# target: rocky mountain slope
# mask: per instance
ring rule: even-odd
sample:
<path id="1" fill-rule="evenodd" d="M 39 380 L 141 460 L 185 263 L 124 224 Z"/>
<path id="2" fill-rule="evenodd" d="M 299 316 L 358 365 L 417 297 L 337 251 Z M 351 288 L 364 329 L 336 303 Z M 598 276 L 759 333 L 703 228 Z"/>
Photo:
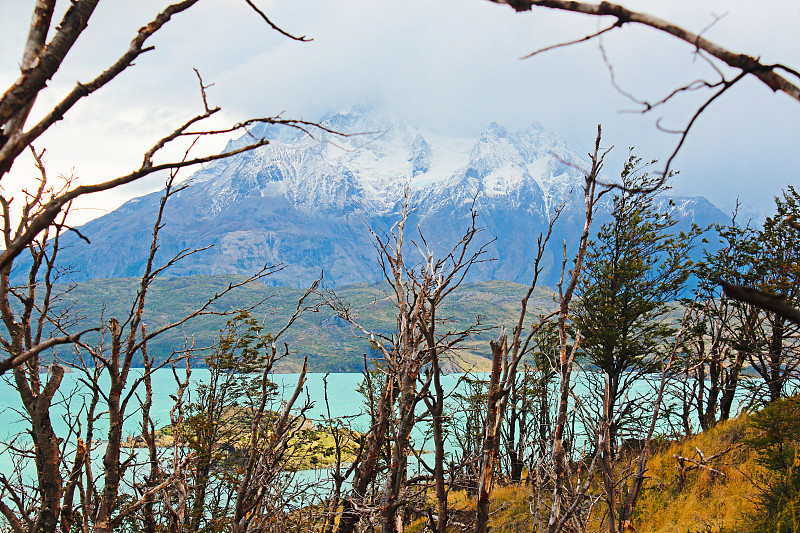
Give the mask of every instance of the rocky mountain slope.
<path id="1" fill-rule="evenodd" d="M 324 270 L 328 285 L 378 282 L 381 277 L 368 227 L 381 234 L 399 219 L 403 207 L 404 191 L 408 186 L 412 210 L 407 228 L 420 227 L 435 253 L 442 254 L 460 239 L 468 225 L 473 201 L 478 214 L 479 244 L 488 243 L 486 257 L 494 260 L 481 263 L 471 272 L 470 280 L 502 279 L 528 284 L 532 271 L 532 258 L 538 233 L 545 228 L 555 206 L 566 200 L 566 207 L 556 227 L 553 243 L 573 242 L 582 225 L 581 170 L 589 163 L 555 134 L 537 125 L 513 133 L 493 122 L 475 139 L 450 137 L 428 131 L 360 105 L 346 112 L 329 115 L 322 123 L 330 129 L 345 132 L 372 133 L 341 138 L 322 133 L 313 137 L 288 128 L 264 127 L 253 129 L 252 134 L 273 140 L 268 146 L 210 164 L 190 177 L 191 185 L 169 201 L 157 259 L 163 263 L 181 250 L 210 246 L 209 250 L 188 257 L 167 271 L 166 276 L 178 277 L 201 274 L 247 274 L 266 264 L 283 264 L 286 268 L 266 280 L 273 285 L 306 286 Z M 140 275 L 149 249 L 149 238 L 160 195 L 155 193 L 131 200 L 112 213 L 90 222 L 79 230 L 92 244 L 68 235 L 60 258 L 72 267 L 76 281 L 98 278 L 122 278 Z M 665 208 L 673 209 L 685 229 L 693 222 L 703 225 L 724 220 L 724 215 L 705 198 L 697 198 L 664 199 Z M 554 284 L 560 260 L 552 253 L 546 258 L 544 283 Z M 598 215 L 598 226 L 608 216 L 609 201 Z M 243 138 L 229 144 L 228 150 L 247 140 Z"/>

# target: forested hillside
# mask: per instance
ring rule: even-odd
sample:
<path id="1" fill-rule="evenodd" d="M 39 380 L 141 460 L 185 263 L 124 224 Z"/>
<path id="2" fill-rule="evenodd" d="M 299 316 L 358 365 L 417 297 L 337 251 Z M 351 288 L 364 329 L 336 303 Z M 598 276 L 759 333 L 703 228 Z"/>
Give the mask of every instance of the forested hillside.
<path id="1" fill-rule="evenodd" d="M 274 368 L 279 372 L 297 372 L 302 366 L 304 357 L 308 357 L 309 372 L 360 372 L 364 370 L 363 356 L 376 357 L 365 334 L 337 316 L 329 307 L 319 306 L 316 310 L 301 315 L 281 340 L 288 344 L 290 355 Z M 487 370 L 489 365 L 488 339 L 496 334 L 500 325 L 507 323 L 514 316 L 526 290 L 525 286 L 512 282 L 489 281 L 464 284 L 458 287 L 441 311 L 449 327 L 461 330 L 480 318 L 484 331 L 476 333 L 462 344 L 447 365 L 447 371 Z M 151 328 L 157 328 L 173 322 L 199 306 L 211 295 L 244 278 L 236 275 L 217 275 L 161 279 L 153 282 L 143 321 Z M 218 312 L 240 309 L 263 302 L 248 312 L 264 326 L 264 333 L 276 333 L 284 326 L 304 291 L 300 289 L 266 286 L 256 280 L 230 293 L 215 303 L 213 309 Z M 131 301 L 139 287 L 139 279 L 130 278 L 94 280 L 77 284 L 66 293 L 59 305 L 87 321 L 103 313 L 107 316 L 120 316 L 128 312 Z M 149 343 L 150 356 L 159 361 L 188 346 L 195 346 L 193 364 L 204 367 L 204 357 L 230 317 L 215 314 L 203 316 L 181 328 L 166 332 Z M 336 295 L 351 303 L 364 327 L 377 333 L 390 334 L 397 325 L 388 285 L 364 284 L 336 288 Z M 555 307 L 552 289 L 541 288 L 532 296 L 531 307 L 534 313 L 550 312 Z M 134 366 L 142 366 L 141 357 L 133 361 Z M 96 335 L 89 334 L 86 339 L 97 339 Z"/>

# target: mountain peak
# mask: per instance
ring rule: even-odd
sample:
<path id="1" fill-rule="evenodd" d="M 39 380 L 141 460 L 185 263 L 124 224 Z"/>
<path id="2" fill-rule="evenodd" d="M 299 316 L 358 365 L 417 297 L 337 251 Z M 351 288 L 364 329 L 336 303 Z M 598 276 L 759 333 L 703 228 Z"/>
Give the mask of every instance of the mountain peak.
<path id="1" fill-rule="evenodd" d="M 496 238 L 486 250 L 498 260 L 477 264 L 470 280 L 502 279 L 528 283 L 531 273 L 530 255 L 537 232 L 546 228 L 555 206 L 565 201 L 566 207 L 553 236 L 555 243 L 579 233 L 583 203 L 576 193 L 586 162 L 557 135 L 535 124 L 524 130 L 511 132 L 496 122 L 489 124 L 478 137 L 442 135 L 365 104 L 327 115 L 322 122 L 329 129 L 355 134 L 343 140 L 322 134 L 312 138 L 290 128 L 268 125 L 256 126 L 251 134 L 271 139 L 271 144 L 209 164 L 189 178 L 191 185 L 168 202 L 157 261 L 164 262 L 182 250 L 210 246 L 205 252 L 191 255 L 166 273 L 172 276 L 227 273 L 249 273 L 266 264 L 283 264 L 287 267 L 267 280 L 271 284 L 298 286 L 309 284 L 324 269 L 326 281 L 335 285 L 381 280 L 367 226 L 379 232 L 391 227 L 402 214 L 405 189 L 410 186 L 414 209 L 405 228 L 421 228 L 432 251 L 444 254 L 463 237 L 464 228 L 470 224 L 473 203 L 479 211 L 483 242 Z M 157 213 L 159 193 L 129 202 L 116 211 L 80 228 L 92 245 L 67 235 L 61 255 L 77 272 L 76 281 L 100 277 L 134 276 L 142 271 L 149 247 L 148 227 L 140 223 Z M 708 203 L 680 202 L 680 216 L 688 220 L 725 218 Z M 250 134 L 229 143 L 228 150 L 252 139 Z M 553 255 L 544 261 L 553 270 L 560 260 Z M 545 283 L 555 280 L 550 271 L 542 275 Z"/>
<path id="2" fill-rule="evenodd" d="M 505 138 L 508 136 L 508 132 L 505 127 L 495 122 L 491 122 L 483 131 L 481 134 L 481 140 L 485 137 Z"/>

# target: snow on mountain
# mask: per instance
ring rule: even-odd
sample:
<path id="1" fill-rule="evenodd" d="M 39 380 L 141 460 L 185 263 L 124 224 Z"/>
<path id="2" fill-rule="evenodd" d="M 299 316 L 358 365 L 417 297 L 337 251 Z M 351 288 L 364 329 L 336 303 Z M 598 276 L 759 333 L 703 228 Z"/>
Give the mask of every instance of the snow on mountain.
<path id="1" fill-rule="evenodd" d="M 205 166 L 188 179 L 191 186 L 179 192 L 169 203 L 159 253 L 163 262 L 185 248 L 213 246 L 202 254 L 194 254 L 167 271 L 172 276 L 217 273 L 247 273 L 264 264 L 286 264 L 286 268 L 268 280 L 277 285 L 305 285 L 324 269 L 327 280 L 336 285 L 381 279 L 367 227 L 383 231 L 399 219 L 406 187 L 410 189 L 413 210 L 408 227 L 422 227 L 431 246 L 445 251 L 460 239 L 471 218 L 470 211 L 474 201 L 482 228 L 489 254 L 498 260 L 477 265 L 471 279 L 505 279 L 527 283 L 532 270 L 530 259 L 538 232 L 545 228 L 556 206 L 566 200 L 567 206 L 553 239 L 571 238 L 580 229 L 582 202 L 578 196 L 584 169 L 590 165 L 555 134 L 535 124 L 522 131 L 511 132 L 492 122 L 475 138 L 449 136 L 423 129 L 397 117 L 363 106 L 323 117 L 322 124 L 330 130 L 351 134 L 343 137 L 315 130 L 313 138 L 293 128 L 257 125 L 248 136 L 229 142 L 226 150 L 235 149 L 254 137 L 270 138 L 270 144 Z M 128 202 L 116 211 L 89 223 L 80 230 L 93 244 L 73 239 L 61 254 L 76 270 L 76 280 L 137 275 L 142 269 L 149 243 L 149 221 L 155 211 L 160 195 L 152 194 Z M 686 220 L 719 220 L 722 214 L 704 199 L 677 199 L 672 207 Z M 549 255 L 544 262 L 553 267 L 544 280 L 554 282 L 557 258 Z"/>
<path id="2" fill-rule="evenodd" d="M 323 125 L 333 130 L 356 133 L 344 138 L 325 133 L 318 134 L 322 142 L 298 132 L 293 138 L 271 127 L 253 131 L 253 135 L 272 135 L 276 138 L 268 145 L 201 171 L 192 179 L 197 183 L 206 183 L 215 198 L 208 212 L 218 211 L 225 202 L 235 201 L 241 194 L 253 194 L 257 189 L 262 197 L 284 196 L 294 201 L 298 208 L 318 210 L 328 208 L 339 211 L 357 207 L 372 213 L 386 214 L 393 209 L 402 196 L 405 187 L 422 190 L 441 182 L 454 181 L 460 172 L 472 169 L 478 178 L 475 185 L 485 197 L 504 196 L 534 181 L 544 193 L 545 211 L 551 211 L 554 198 L 563 198 L 566 192 L 578 182 L 580 172 L 561 161 L 568 161 L 580 166 L 586 165 L 560 138 L 536 125 L 520 132 L 510 132 L 493 122 L 476 138 L 456 138 L 421 129 L 396 117 L 378 114 L 364 107 L 357 107 L 347 112 L 333 114 L 323 120 Z M 230 148 L 238 147 L 242 142 L 232 142 Z"/>

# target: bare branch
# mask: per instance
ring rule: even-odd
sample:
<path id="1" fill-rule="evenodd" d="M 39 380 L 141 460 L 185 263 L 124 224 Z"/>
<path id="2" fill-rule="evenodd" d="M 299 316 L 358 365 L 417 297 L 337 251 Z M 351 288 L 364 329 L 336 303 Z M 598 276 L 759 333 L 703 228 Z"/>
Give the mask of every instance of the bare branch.
<path id="1" fill-rule="evenodd" d="M 661 177 L 653 186 L 641 190 L 641 192 L 651 192 L 656 190 L 663 185 L 669 177 L 670 168 L 672 162 L 685 142 L 689 132 L 696 121 L 706 108 L 714 101 L 723 94 L 735 84 L 746 76 L 747 72 L 742 72 L 730 81 L 724 82 L 722 88 L 713 95 L 701 106 L 697 110 L 681 134 L 681 138 L 676 147 L 665 163 L 664 170 L 660 172 Z M 632 189 L 630 192 L 639 192 Z"/>
<path id="2" fill-rule="evenodd" d="M 23 72 L 35 66 L 37 60 L 43 49 L 49 29 L 56 2 L 55 0 L 37 0 L 32 17 L 31 24 L 20 67 Z M 35 97 L 21 108 L 17 112 L 0 131 L 0 135 L 10 136 L 22 129 L 35 101 Z"/>
<path id="3" fill-rule="evenodd" d="M 0 100 L 0 124 L 5 126 L 8 120 L 19 114 L 24 107 L 32 104 L 33 100 L 60 67 L 64 59 L 85 27 L 99 0 L 76 0 L 66 12 L 59 25 L 57 33 L 43 51 L 39 53 L 35 66 L 23 70 L 22 74 L 12 86 L 5 92 Z M 4 135 L 11 136 L 14 132 L 4 129 Z M 41 24 L 46 21 L 42 17 Z"/>
<path id="4" fill-rule="evenodd" d="M 730 283 L 725 281 L 720 281 L 726 295 L 736 300 L 754 305 L 758 307 L 772 312 L 800 326 L 800 310 L 786 304 L 785 298 L 779 295 L 771 294 L 752 288 Z"/>
<path id="5" fill-rule="evenodd" d="M 195 452 L 192 452 L 180 463 L 176 467 L 172 473 L 161 483 L 145 491 L 139 499 L 134 503 L 122 509 L 113 519 L 109 521 L 108 528 L 109 531 L 116 529 L 125 519 L 147 503 L 149 498 L 165 489 L 174 483 L 181 476 L 183 471 L 195 458 Z"/>
<path id="6" fill-rule="evenodd" d="M 267 139 L 262 139 L 246 146 L 229 152 L 190 159 L 185 161 L 160 164 L 148 166 L 144 165 L 138 170 L 127 175 L 108 181 L 92 185 L 79 186 L 53 198 L 44 205 L 36 216 L 31 220 L 25 232 L 12 239 L 0 255 L 0 269 L 5 268 L 40 233 L 50 226 L 66 204 L 78 197 L 87 194 L 108 190 L 121 185 L 126 184 L 158 171 L 181 168 L 226 158 L 270 143 Z"/>
<path id="7" fill-rule="evenodd" d="M 314 40 L 305 36 L 300 36 L 298 37 L 288 33 L 276 25 L 267 17 L 265 13 L 261 10 L 250 0 L 245 0 L 246 3 L 274 30 L 291 39 L 298 41 L 305 42 L 309 42 Z"/>
<path id="8" fill-rule="evenodd" d="M 185 10 L 195 4 L 198 0 L 186 0 L 170 5 L 148 24 L 140 29 L 127 50 L 114 64 L 87 84 L 80 83 L 36 125 L 26 133 L 11 133 L 6 141 L 0 145 L 0 177 L 8 171 L 16 158 L 27 145 L 31 143 L 56 122 L 62 119 L 67 111 L 71 109 L 78 101 L 104 86 L 133 64 L 134 60 L 142 54 L 152 49 L 143 46 L 149 37 L 170 20 L 172 16 Z M 73 10 L 81 10 L 86 12 L 74 13 L 74 24 L 62 29 L 42 53 L 36 66 L 25 72 L 0 100 L 0 123 L 4 124 L 20 107 L 28 104 L 43 88 L 59 67 L 69 49 L 85 27 L 98 0 L 76 0 L 65 15 L 65 21 Z M 54 44 L 63 33 L 69 41 L 64 47 L 52 52 L 56 57 L 49 61 Z"/>
<path id="9" fill-rule="evenodd" d="M 613 25 L 594 33 L 575 40 L 565 42 L 541 48 L 522 57 L 519 59 L 528 59 L 542 53 L 556 49 L 569 46 L 591 40 L 600 36 L 614 29 L 622 26 L 622 22 L 618 21 L 613 24 Z"/>
<path id="10" fill-rule="evenodd" d="M 54 337 L 40 343 L 22 353 L 10 356 L 0 362 L 0 375 L 3 375 L 6 371 L 22 364 L 42 352 L 58 345 L 72 343 L 78 341 L 82 335 L 92 331 L 98 331 L 100 327 L 94 327 L 86 330 L 74 335 L 70 335 L 59 337 Z"/>
<path id="11" fill-rule="evenodd" d="M 197 68 L 193 68 L 194 71 L 198 79 L 202 99 L 206 113 L 210 113 L 211 111 L 210 107 L 209 107 L 207 98 L 206 89 L 214 85 L 213 83 L 206 85 L 204 83 L 201 75 Z"/>
<path id="12" fill-rule="evenodd" d="M 795 100 L 800 102 L 800 85 L 790 81 L 776 71 L 782 70 L 800 79 L 800 72 L 778 64 L 763 64 L 759 58 L 732 52 L 706 39 L 703 34 L 723 17 L 714 16 L 714 21 L 698 34 L 692 32 L 658 17 L 630 10 L 620 5 L 603 1 L 598 4 L 566 0 L 489 0 L 495 3 L 509 5 L 517 11 L 527 11 L 535 7 L 542 7 L 602 17 L 607 16 L 616 18 L 615 24 L 597 33 L 580 40 L 565 43 L 542 49 L 543 51 L 580 42 L 600 35 L 605 32 L 628 23 L 642 25 L 670 35 L 691 45 L 699 56 L 706 60 L 721 77 L 721 81 L 716 83 L 696 81 L 675 90 L 655 105 L 638 99 L 617 84 L 613 69 L 601 44 L 600 49 L 610 74 L 613 87 L 621 94 L 642 106 L 642 113 L 648 112 L 656 106 L 664 103 L 680 93 L 705 87 L 709 88 L 722 87 L 699 107 L 684 130 L 675 131 L 682 136 L 676 147 L 667 160 L 659 181 L 651 188 L 639 190 L 625 190 L 629 192 L 652 192 L 664 184 L 669 175 L 672 162 L 683 145 L 688 134 L 697 119 L 710 104 L 739 81 L 749 75 L 754 76 L 775 92 L 781 91 Z M 734 78 L 727 80 L 719 69 L 705 54 L 718 60 L 739 72 Z M 612 187 L 621 188 L 618 184 Z"/>
<path id="13" fill-rule="evenodd" d="M 794 99 L 800 101 L 800 86 L 794 84 L 775 72 L 777 65 L 768 65 L 761 63 L 759 59 L 743 54 L 734 53 L 708 40 L 700 34 L 696 34 L 658 17 L 630 10 L 620 5 L 607 2 L 596 4 L 567 0 L 489 0 L 495 3 L 509 5 L 517 11 L 527 11 L 537 6 L 597 16 L 611 16 L 616 18 L 619 25 L 629 23 L 643 25 L 671 35 L 689 44 L 694 48 L 705 51 L 733 68 L 740 70 L 745 74 L 751 74 L 774 91 L 782 91 Z M 782 69 L 795 75 L 798 73 L 790 69 Z"/>

